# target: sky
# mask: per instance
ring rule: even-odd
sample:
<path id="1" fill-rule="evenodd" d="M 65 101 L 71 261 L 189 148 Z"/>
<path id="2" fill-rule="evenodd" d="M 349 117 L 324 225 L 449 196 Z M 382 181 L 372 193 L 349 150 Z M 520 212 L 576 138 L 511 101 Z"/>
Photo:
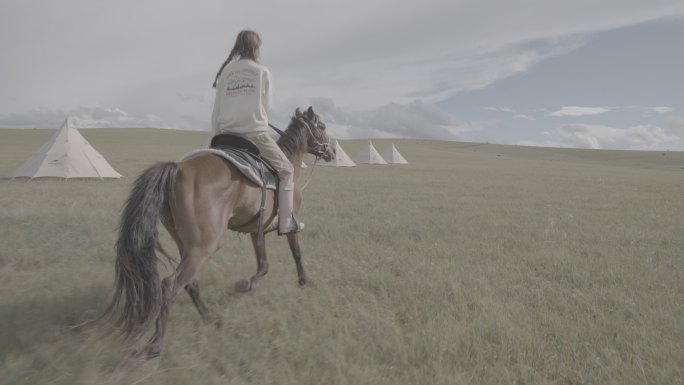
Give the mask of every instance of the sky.
<path id="1" fill-rule="evenodd" d="M 217 0 L 1 0 L 0 5 L 0 128 L 59 127 L 68 114 L 78 127 L 149 127 L 208 131 L 215 90 L 210 88 L 217 70 L 227 56 L 240 29 L 253 29 L 263 37 L 260 62 L 271 70 L 275 87 L 275 105 L 269 116 L 274 125 L 285 126 L 296 107 L 312 106 L 327 122 L 330 136 L 338 138 L 412 138 L 558 147 L 684 151 L 684 48 L 684 0 L 430 0 L 398 2 L 394 0 L 288 0 L 237 1 Z"/>

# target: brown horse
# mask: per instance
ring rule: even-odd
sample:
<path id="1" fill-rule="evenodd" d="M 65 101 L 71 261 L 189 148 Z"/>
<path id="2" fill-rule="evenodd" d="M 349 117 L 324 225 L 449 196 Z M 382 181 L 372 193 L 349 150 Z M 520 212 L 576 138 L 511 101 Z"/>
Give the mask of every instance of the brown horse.
<path id="1" fill-rule="evenodd" d="M 248 280 L 243 280 L 239 288 L 246 291 L 255 288 L 268 269 L 265 246 L 257 243 L 257 224 L 254 220 L 261 206 L 261 188 L 241 174 L 232 164 L 214 154 L 200 153 L 177 163 L 169 162 L 156 164 L 143 172 L 137 179 L 123 210 L 116 247 L 115 278 L 115 294 L 105 316 L 122 307 L 117 324 L 128 338 L 139 339 L 155 321 L 156 329 L 151 339 L 136 355 L 147 358 L 158 356 L 161 351 L 170 307 L 182 288 L 186 290 L 205 322 L 215 322 L 219 319 L 209 310 L 201 298 L 196 278 L 203 265 L 224 243 L 228 229 L 251 234 L 257 260 L 257 273 Z M 298 213 L 302 200 L 299 178 L 304 152 L 329 160 L 334 157 L 323 123 L 310 107 L 303 114 L 298 108 L 286 131 L 278 140 L 278 144 L 294 167 L 295 195 L 294 212 Z M 178 246 L 180 262 L 172 274 L 160 281 L 155 250 L 159 247 L 157 224 L 159 219 Z M 300 285 L 306 284 L 306 276 L 302 266 L 298 233 L 289 233 L 287 238 L 296 266 Z M 267 191 L 264 219 L 267 233 L 278 228 L 274 191 Z"/>

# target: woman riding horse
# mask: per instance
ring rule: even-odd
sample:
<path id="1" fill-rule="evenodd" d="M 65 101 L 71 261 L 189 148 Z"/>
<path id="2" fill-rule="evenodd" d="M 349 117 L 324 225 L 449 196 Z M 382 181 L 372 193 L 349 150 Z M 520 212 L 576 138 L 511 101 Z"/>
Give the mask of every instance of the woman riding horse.
<path id="1" fill-rule="evenodd" d="M 159 163 L 145 170 L 137 179 L 123 209 L 116 246 L 115 279 L 115 291 L 113 299 L 103 316 L 111 314 L 121 305 L 121 315 L 116 323 L 128 338 L 139 338 L 155 323 L 155 333 L 145 347 L 135 355 L 147 358 L 158 356 L 161 352 L 169 309 L 181 289 L 185 288 L 205 322 L 216 322 L 217 318 L 202 301 L 196 277 L 205 262 L 224 244 L 228 229 L 251 234 L 257 260 L 257 273 L 242 284 L 242 290 L 254 289 L 268 270 L 265 245 L 257 243 L 257 225 L 253 220 L 260 210 L 261 188 L 241 173 L 234 165 L 218 155 L 208 152 L 200 152 L 180 162 Z M 295 201 L 294 212 L 297 213 L 301 205 L 301 191 L 298 185 L 299 173 L 304 153 L 310 153 L 327 161 L 334 158 L 324 124 L 310 106 L 306 112 L 296 110 L 286 131 L 276 142 L 294 168 Z M 178 265 L 172 274 L 160 281 L 157 265 L 156 249 L 159 245 L 157 223 L 160 220 L 177 245 L 181 257 Z M 298 233 L 290 232 L 287 238 L 296 266 L 300 285 L 306 284 L 306 276 L 302 267 Z M 263 222 L 270 225 L 265 231 L 273 231 L 277 228 L 275 194 L 268 189 Z"/>

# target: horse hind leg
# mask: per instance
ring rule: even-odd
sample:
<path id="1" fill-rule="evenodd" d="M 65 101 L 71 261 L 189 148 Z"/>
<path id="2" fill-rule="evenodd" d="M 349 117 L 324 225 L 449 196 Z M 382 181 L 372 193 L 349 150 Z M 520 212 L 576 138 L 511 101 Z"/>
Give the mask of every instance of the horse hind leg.
<path id="1" fill-rule="evenodd" d="M 220 320 L 218 316 L 209 309 L 201 298 L 198 281 L 194 279 L 184 287 L 202 318 L 208 324 L 214 323 L 218 326 L 220 326 Z M 164 216 L 162 221 L 165 227 L 176 244 L 180 255 L 183 255 L 183 244 L 175 229 L 175 224 L 171 215 Z"/>
<path id="2" fill-rule="evenodd" d="M 268 273 L 268 265 L 265 244 L 258 245 L 257 241 L 258 233 L 251 233 L 252 241 L 257 261 L 257 272 L 248 280 L 242 280 L 236 283 L 235 288 L 237 292 L 247 292 L 257 288 L 260 280 Z"/>
<path id="3" fill-rule="evenodd" d="M 221 322 L 220 317 L 210 310 L 206 305 L 200 296 L 200 292 L 199 285 L 196 279 L 185 286 L 185 289 L 205 323 L 210 324 L 214 324 L 218 327 L 221 327 Z"/>
<path id="4" fill-rule="evenodd" d="M 212 253 L 205 250 L 197 249 L 191 251 L 184 255 L 182 261 L 173 273 L 162 280 L 162 305 L 155 324 L 156 328 L 152 337 L 144 347 L 140 351 L 135 353 L 135 356 L 148 359 L 159 356 L 161 352 L 165 335 L 168 316 L 171 305 L 175 302 L 180 289 L 190 284 L 205 262 Z"/>

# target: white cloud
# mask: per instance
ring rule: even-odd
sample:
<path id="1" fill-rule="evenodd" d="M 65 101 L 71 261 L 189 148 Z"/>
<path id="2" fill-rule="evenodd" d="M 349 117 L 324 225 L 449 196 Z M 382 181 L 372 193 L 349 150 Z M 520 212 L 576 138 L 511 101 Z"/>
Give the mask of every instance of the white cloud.
<path id="1" fill-rule="evenodd" d="M 7 128 L 55 128 L 60 126 L 63 122 L 66 116 L 70 116 L 74 125 L 79 128 L 112 128 L 127 127 L 144 128 L 148 127 L 155 128 L 172 128 L 163 119 L 152 114 L 148 114 L 143 116 L 132 116 L 122 109 L 85 106 L 80 106 L 72 110 L 48 109 L 37 109 L 19 113 L 0 114 L 0 127 Z"/>
<path id="2" fill-rule="evenodd" d="M 513 113 L 516 111 L 512 109 L 507 107 L 483 107 L 484 110 L 498 112 L 504 112 Z"/>
<path id="3" fill-rule="evenodd" d="M 653 107 L 652 109 L 655 113 L 662 114 L 668 113 L 673 111 L 674 109 L 671 107 L 666 107 L 662 106 L 664 107 Z"/>
<path id="4" fill-rule="evenodd" d="M 522 119 L 531 121 L 535 121 L 536 119 L 535 117 L 525 114 L 517 114 L 513 116 L 513 117 L 517 119 Z"/>
<path id="5" fill-rule="evenodd" d="M 624 106 L 622 107 L 614 107 L 613 110 L 635 111 L 640 112 L 645 115 L 651 115 L 656 114 L 660 115 L 667 114 L 674 111 L 674 107 L 664 106 L 651 107 L 647 106 Z"/>
<path id="6" fill-rule="evenodd" d="M 522 141 L 518 144 L 536 145 L 558 147 L 565 147 L 599 149 L 610 148 L 615 149 L 619 148 L 640 150 L 655 149 L 660 145 L 677 140 L 679 137 L 658 126 L 652 125 L 641 125 L 625 128 L 619 128 L 601 125 L 579 124 L 569 124 L 561 126 L 550 132 L 546 133 L 548 139 L 540 142 L 528 141 Z"/>
<path id="7" fill-rule="evenodd" d="M 574 117 L 581 116 L 600 115 L 608 112 L 625 111 L 636 111 L 641 112 L 646 115 L 655 114 L 667 114 L 675 110 L 671 107 L 661 106 L 657 107 L 635 106 L 601 107 L 590 107 L 568 106 L 564 106 L 559 110 L 548 113 L 548 116 L 557 117 L 566 117 L 570 116 Z"/>
<path id="8" fill-rule="evenodd" d="M 458 140 L 463 133 L 478 130 L 477 126 L 469 124 L 460 124 L 450 115 L 431 104 L 419 101 L 415 101 L 407 104 L 391 103 L 373 109 L 359 110 L 340 108 L 330 99 L 319 99 L 314 101 L 315 110 L 330 127 L 329 134 L 334 137 L 349 138 L 387 137 L 398 138 L 423 138 L 445 140 Z M 344 128 L 343 132 L 335 132 L 336 128 Z"/>
<path id="9" fill-rule="evenodd" d="M 608 107 L 588 107 L 568 106 L 564 106 L 559 110 L 551 112 L 547 115 L 555 117 L 576 116 L 596 115 L 605 113 L 610 111 L 614 108 Z"/>

